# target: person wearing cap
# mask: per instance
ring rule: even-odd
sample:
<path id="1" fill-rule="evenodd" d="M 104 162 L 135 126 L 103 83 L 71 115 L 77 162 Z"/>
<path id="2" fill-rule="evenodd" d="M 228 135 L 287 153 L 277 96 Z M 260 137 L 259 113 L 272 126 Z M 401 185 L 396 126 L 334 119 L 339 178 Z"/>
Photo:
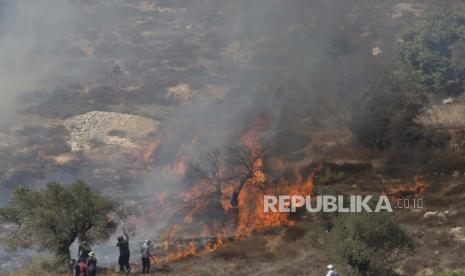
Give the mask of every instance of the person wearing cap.
<path id="1" fill-rule="evenodd" d="M 326 275 L 327 276 L 339 276 L 339 275 L 336 271 L 333 265 L 329 264 L 327 267 L 328 271 Z"/>
<path id="2" fill-rule="evenodd" d="M 87 260 L 87 265 L 88 269 L 87 276 L 94 276 L 96 275 L 97 267 L 97 261 L 95 253 L 92 251 L 91 251 Z"/>
<path id="3" fill-rule="evenodd" d="M 150 249 L 151 241 L 146 239 L 141 247 L 142 263 L 142 274 L 147 274 L 149 273 L 150 265 L 150 259 L 152 256 L 150 252 Z"/>

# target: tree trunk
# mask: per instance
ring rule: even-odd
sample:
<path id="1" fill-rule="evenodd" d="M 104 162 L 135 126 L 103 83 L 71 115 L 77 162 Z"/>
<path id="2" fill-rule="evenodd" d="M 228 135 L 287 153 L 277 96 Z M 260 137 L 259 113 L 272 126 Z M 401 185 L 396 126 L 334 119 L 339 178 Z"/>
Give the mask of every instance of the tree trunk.
<path id="1" fill-rule="evenodd" d="M 71 244 L 75 241 L 76 237 L 74 236 L 75 237 L 71 237 L 67 240 L 62 242 L 60 246 L 55 250 L 55 260 L 57 267 L 63 267 L 63 268 L 67 267 L 70 262 L 71 259 L 70 254 L 70 248 Z"/>
<path id="2" fill-rule="evenodd" d="M 232 199 L 231 200 L 231 204 L 234 209 L 237 209 L 238 207 L 238 198 L 242 190 L 245 185 L 245 184 L 249 178 L 249 176 L 241 181 L 239 186 L 233 191 Z"/>
<path id="3" fill-rule="evenodd" d="M 67 244 L 60 247 L 56 250 L 55 255 L 57 259 L 57 260 L 66 261 L 67 264 L 69 262 L 71 258 L 70 257 L 70 250 L 69 248 L 71 244 Z"/>
<path id="4" fill-rule="evenodd" d="M 222 182 L 218 181 L 216 183 L 216 188 L 215 195 L 217 202 L 218 205 L 218 209 L 221 210 L 220 219 L 219 217 L 222 226 L 224 227 L 227 220 L 227 217 L 222 204 L 222 194 L 221 183 Z"/>

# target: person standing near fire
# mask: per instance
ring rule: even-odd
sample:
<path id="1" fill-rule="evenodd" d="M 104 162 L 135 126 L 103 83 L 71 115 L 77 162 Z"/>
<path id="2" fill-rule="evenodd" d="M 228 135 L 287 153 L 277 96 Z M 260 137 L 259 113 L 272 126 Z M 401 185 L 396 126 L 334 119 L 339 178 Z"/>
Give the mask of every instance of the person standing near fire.
<path id="1" fill-rule="evenodd" d="M 333 265 L 329 264 L 327 267 L 328 271 L 329 270 L 326 275 L 327 276 L 339 276 L 338 271 L 337 273 Z"/>
<path id="2" fill-rule="evenodd" d="M 125 230 L 123 232 L 123 236 L 118 237 L 118 241 L 116 245 L 119 249 L 120 256 L 119 257 L 118 263 L 120 267 L 120 272 L 130 272 L 131 268 L 129 262 L 130 257 L 129 240 L 129 236 Z"/>
<path id="3" fill-rule="evenodd" d="M 87 260 L 87 265 L 88 269 L 87 276 L 96 276 L 97 266 L 97 259 L 95 253 L 92 251 L 91 251 Z"/>
<path id="4" fill-rule="evenodd" d="M 150 253 L 151 241 L 149 240 L 145 240 L 145 241 L 141 247 L 142 265 L 142 274 L 148 274 L 150 269 L 150 258 L 152 258 L 152 254 Z"/>

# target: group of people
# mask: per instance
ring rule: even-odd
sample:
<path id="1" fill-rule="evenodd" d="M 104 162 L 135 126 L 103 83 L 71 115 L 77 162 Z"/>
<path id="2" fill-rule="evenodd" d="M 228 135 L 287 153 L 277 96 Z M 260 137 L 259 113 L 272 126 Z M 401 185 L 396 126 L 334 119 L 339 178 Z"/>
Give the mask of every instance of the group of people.
<path id="1" fill-rule="evenodd" d="M 95 253 L 85 243 L 79 244 L 78 255 L 78 261 L 73 259 L 71 262 L 71 267 L 75 276 L 95 276 L 97 271 L 97 259 Z M 116 246 L 119 248 L 119 256 L 118 263 L 120 268 L 120 272 L 131 272 L 131 267 L 129 262 L 130 258 L 129 236 L 125 231 L 123 235 L 118 237 Z M 142 264 L 142 273 L 144 274 L 149 273 L 152 255 L 150 251 L 151 247 L 151 240 L 145 240 L 140 249 Z"/>
<path id="2" fill-rule="evenodd" d="M 78 260 L 77 262 L 73 259 L 71 263 L 71 266 L 73 270 L 74 274 L 74 276 L 95 276 L 97 271 L 97 261 L 95 253 L 86 249 L 80 245 L 79 247 L 78 254 Z"/>
<path id="3" fill-rule="evenodd" d="M 95 276 L 97 271 L 97 259 L 95 253 L 84 243 L 79 245 L 78 254 L 78 259 L 77 263 L 73 258 L 71 265 L 75 276 Z M 131 267 L 129 262 L 130 258 L 129 236 L 125 231 L 123 235 L 118 237 L 116 246 L 119 248 L 119 256 L 118 263 L 120 268 L 120 272 L 131 272 Z M 151 240 L 145 240 L 140 249 L 142 264 L 142 274 L 149 273 L 152 255 L 150 251 L 151 247 Z M 327 266 L 328 271 L 326 276 L 339 276 L 332 264 Z"/>
<path id="4" fill-rule="evenodd" d="M 118 241 L 116 245 L 119 249 L 119 254 L 120 252 L 118 263 L 120 267 L 120 272 L 130 272 L 131 269 L 129 261 L 130 257 L 129 240 L 129 236 L 125 231 L 123 236 L 118 237 Z M 150 259 L 153 257 L 150 251 L 151 245 L 151 241 L 146 239 L 140 249 L 142 264 L 142 274 L 149 273 L 150 267 Z"/>

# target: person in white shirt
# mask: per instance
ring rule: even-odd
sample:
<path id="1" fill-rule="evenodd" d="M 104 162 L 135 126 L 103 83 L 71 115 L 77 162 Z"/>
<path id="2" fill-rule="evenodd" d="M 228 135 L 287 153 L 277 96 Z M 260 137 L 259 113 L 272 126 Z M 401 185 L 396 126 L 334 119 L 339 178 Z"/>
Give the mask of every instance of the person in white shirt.
<path id="1" fill-rule="evenodd" d="M 151 253 L 150 254 L 151 242 L 150 240 L 145 240 L 144 244 L 141 247 L 142 263 L 143 265 L 142 274 L 148 274 L 150 269 L 150 258 L 152 258 L 153 257 Z"/>
<path id="2" fill-rule="evenodd" d="M 339 275 L 336 271 L 333 265 L 329 264 L 327 267 L 328 271 L 326 275 L 327 276 L 339 276 Z"/>

